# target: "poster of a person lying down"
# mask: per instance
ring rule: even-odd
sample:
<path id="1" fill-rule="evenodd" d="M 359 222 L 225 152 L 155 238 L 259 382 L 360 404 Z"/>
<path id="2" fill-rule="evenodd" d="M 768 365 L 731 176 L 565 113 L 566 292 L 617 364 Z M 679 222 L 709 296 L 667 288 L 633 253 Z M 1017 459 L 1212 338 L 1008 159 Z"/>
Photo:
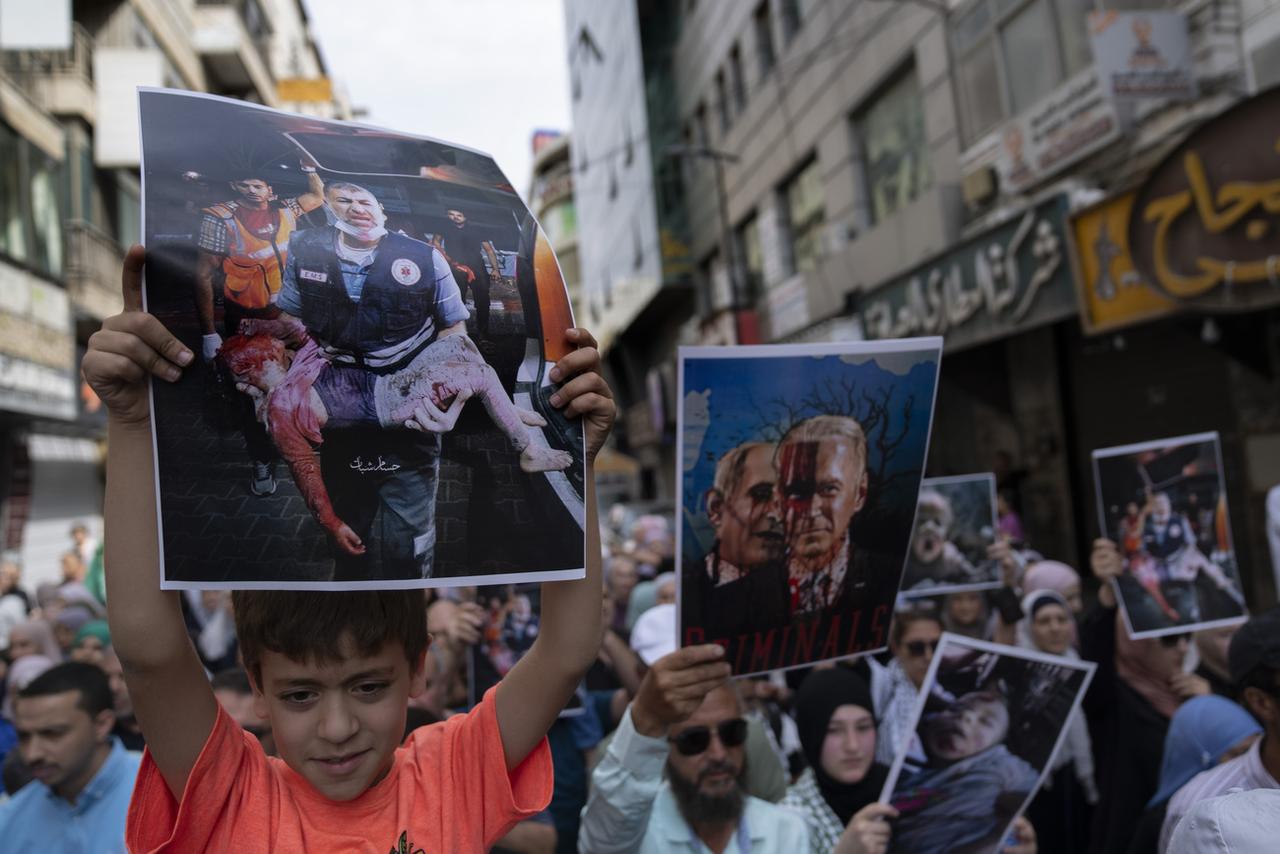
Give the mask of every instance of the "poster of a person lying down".
<path id="1" fill-rule="evenodd" d="M 485 619 L 480 629 L 480 641 L 472 646 L 468 663 L 468 697 L 470 707 L 478 704 L 488 690 L 498 683 L 533 646 L 541 627 L 540 604 L 540 584 L 522 584 L 480 588 L 464 592 L 464 596 L 474 595 L 474 600 L 483 610 Z M 585 687 L 580 687 L 559 717 L 577 717 L 585 712 Z"/>
<path id="2" fill-rule="evenodd" d="M 169 90 L 140 90 L 144 235 L 148 253 L 144 290 L 146 308 L 203 359 L 203 369 L 152 389 L 164 587 L 329 589 L 532 582 L 583 576 L 584 462 L 581 428 L 552 406 L 550 368 L 572 348 L 564 332 L 575 324 L 555 256 L 533 217 L 491 157 L 460 146 L 371 127 L 293 115 L 238 101 Z"/>
<path id="3" fill-rule="evenodd" d="M 1092 663 L 979 641 L 947 633 L 942 636 L 916 705 L 916 723 L 905 744 L 899 745 L 881 799 L 900 811 L 893 823 L 890 851 L 916 854 L 943 851 L 971 854 L 997 851 L 1047 775 L 1096 668 Z"/>
<path id="4" fill-rule="evenodd" d="M 1100 527 L 1105 536 L 1118 543 L 1126 569 L 1115 580 L 1115 587 L 1129 636 L 1141 638 L 1183 633 L 1245 622 L 1247 615 L 1232 537 L 1218 433 L 1206 433 L 1096 450 L 1093 455 Z"/>
<path id="5" fill-rule="evenodd" d="M 902 593 L 906 596 L 923 596 L 965 591 L 997 588 L 1001 584 L 998 565 L 987 557 L 987 549 L 994 541 L 996 521 L 995 478 L 991 473 L 924 479 L 921 484 L 911 542 L 902 583 Z"/>

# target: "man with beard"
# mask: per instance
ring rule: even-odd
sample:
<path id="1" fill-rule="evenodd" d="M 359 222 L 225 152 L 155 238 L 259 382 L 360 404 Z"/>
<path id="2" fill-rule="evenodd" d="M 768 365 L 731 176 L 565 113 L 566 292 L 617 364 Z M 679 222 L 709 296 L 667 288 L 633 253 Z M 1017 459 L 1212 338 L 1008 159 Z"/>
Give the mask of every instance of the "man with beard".
<path id="1" fill-rule="evenodd" d="M 786 545 L 791 617 L 840 616 L 858 640 L 874 631 L 886 631 L 902 568 L 887 556 L 855 547 L 850 535 L 853 519 L 865 506 L 868 496 L 867 441 L 860 423 L 851 417 L 824 415 L 804 420 L 790 429 L 779 444 L 777 456 Z"/>
<path id="2" fill-rule="evenodd" d="M 126 815 L 141 756 L 127 751 L 110 733 L 115 722 L 112 693 L 107 676 L 94 664 L 70 661 L 47 671 L 24 687 L 14 703 L 14 723 L 18 733 L 20 755 L 35 779 L 0 807 L 0 838 L 6 851 L 125 852 L 124 837 Z"/>
<path id="3" fill-rule="evenodd" d="M 645 676 L 635 699 L 624 714 L 609 748 L 594 773 L 592 791 L 583 813 L 577 850 L 594 854 L 633 852 L 644 854 L 707 850 L 737 854 L 772 852 L 795 854 L 809 850 L 808 831 L 799 814 L 746 794 L 742 786 L 747 728 L 740 699 L 728 678 L 730 671 L 721 646 L 704 645 L 683 648 L 658 660 Z"/>
<path id="4" fill-rule="evenodd" d="M 436 339 L 465 334 L 466 310 L 444 256 L 428 244 L 386 230 L 386 211 L 369 189 L 347 182 L 332 182 L 326 189 L 326 204 L 333 216 L 334 225 L 297 232 L 289 243 L 289 255 L 277 303 L 285 325 L 296 317 L 322 351 L 323 363 L 304 377 L 292 370 L 286 381 L 309 382 L 330 411 L 340 411 L 351 398 L 368 399 L 378 377 L 405 368 Z M 330 494 L 336 515 L 355 533 L 354 542 L 336 554 L 334 580 L 385 578 L 426 578 L 432 576 L 435 538 L 435 505 L 443 412 L 424 398 L 420 409 L 406 425 L 415 430 L 384 430 L 380 427 L 328 425 L 320 456 L 321 477 Z M 376 466 L 356 462 L 377 459 Z"/>
<path id="5" fill-rule="evenodd" d="M 766 630 L 785 623 L 788 619 L 786 582 L 780 509 L 777 497 L 777 476 L 773 460 L 775 448 L 771 443 L 748 442 L 731 449 L 718 461 L 713 486 L 706 492 L 704 505 L 717 538 L 702 567 L 695 567 L 683 573 L 682 630 L 686 643 L 735 638 L 742 634 Z"/>

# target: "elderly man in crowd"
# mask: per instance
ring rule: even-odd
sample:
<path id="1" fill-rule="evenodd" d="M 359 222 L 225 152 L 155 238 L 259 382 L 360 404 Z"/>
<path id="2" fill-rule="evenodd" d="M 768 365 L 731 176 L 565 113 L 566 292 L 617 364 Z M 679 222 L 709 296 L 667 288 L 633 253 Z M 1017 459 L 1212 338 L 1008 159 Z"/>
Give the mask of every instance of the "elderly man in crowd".
<path id="1" fill-rule="evenodd" d="M 715 851 L 731 854 L 808 851 L 809 842 L 803 818 L 793 812 L 745 794 L 743 786 L 747 729 L 740 698 L 727 680 L 729 669 L 720 646 L 705 645 L 684 648 L 658 660 L 646 675 L 637 696 L 624 715 L 613 740 L 593 776 L 593 790 L 583 813 L 578 845 L 580 853 L 630 852 Z"/>
<path id="2" fill-rule="evenodd" d="M 683 629 L 687 642 L 722 639 L 781 625 L 788 619 L 783 533 L 774 462 L 775 447 L 769 442 L 748 442 L 732 448 L 717 461 L 714 482 L 704 497 L 708 521 L 717 536 L 701 571 L 686 571 L 683 581 Z"/>

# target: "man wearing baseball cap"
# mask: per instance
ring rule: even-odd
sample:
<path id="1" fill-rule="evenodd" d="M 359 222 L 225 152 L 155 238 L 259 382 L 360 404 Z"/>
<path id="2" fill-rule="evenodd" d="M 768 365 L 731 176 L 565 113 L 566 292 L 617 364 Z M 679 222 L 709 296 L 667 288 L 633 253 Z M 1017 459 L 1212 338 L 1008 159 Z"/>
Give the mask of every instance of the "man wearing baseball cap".
<path id="1" fill-rule="evenodd" d="M 1170 801 L 1160 839 L 1160 854 L 1171 850 L 1170 840 L 1180 819 L 1202 801 L 1240 790 L 1280 789 L 1280 605 L 1250 619 L 1232 638 L 1228 653 L 1230 674 L 1242 704 L 1264 727 L 1264 734 L 1246 753 L 1197 775 L 1177 792 Z"/>

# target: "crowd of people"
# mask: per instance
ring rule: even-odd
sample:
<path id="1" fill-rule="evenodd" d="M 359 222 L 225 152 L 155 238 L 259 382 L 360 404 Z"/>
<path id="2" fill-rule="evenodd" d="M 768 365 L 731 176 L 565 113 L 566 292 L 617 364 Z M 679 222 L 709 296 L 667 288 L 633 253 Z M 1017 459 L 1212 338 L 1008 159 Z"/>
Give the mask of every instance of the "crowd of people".
<path id="1" fill-rule="evenodd" d="M 1111 585 L 1125 567 L 1120 545 L 1098 539 L 1088 561 L 1098 594 L 1086 597 L 1082 575 L 1005 534 L 988 551 L 1002 573 L 1000 589 L 899 603 L 886 653 L 735 680 L 721 645 L 677 646 L 675 551 L 670 516 L 613 508 L 600 524 L 588 468 L 586 577 L 544 586 L 536 602 L 512 590 L 495 612 L 468 589 L 347 591 L 160 591 L 144 371 L 169 379 L 197 357 L 140 310 L 141 250 L 133 250 L 125 266 L 125 309 L 91 345 L 84 373 L 111 411 L 104 587 L 88 583 L 105 555 L 78 530 L 64 583 L 27 593 L 16 564 L 0 568 L 0 648 L 6 670 L 0 728 L 7 800 L 0 805 L 0 846 L 17 850 L 101 851 L 288 850 L 587 852 L 687 851 L 882 854 L 895 846 L 897 809 L 881 802 L 888 770 L 915 725 L 916 706 L 944 631 L 1095 663 L 1096 673 L 1031 804 L 996 844 L 1006 854 L 1045 852 L 1262 851 L 1280 827 L 1280 607 L 1261 611 L 1240 626 L 1135 641 L 1127 632 Z M 583 420 L 589 467 L 608 434 L 615 414 L 591 336 L 578 329 L 568 336 L 579 347 L 557 363 L 557 405 Z M 954 726 L 973 747 L 941 759 L 971 768 L 1009 722 L 978 691 L 956 702 Z M 524 626 L 498 684 L 474 696 L 474 652 L 492 650 L 495 618 Z M 947 851 L 990 850 L 955 839 Z M 993 790 L 1000 781 L 974 778 L 974 790 Z"/>
<path id="2" fill-rule="evenodd" d="M 605 566 L 598 654 L 583 682 L 574 713 L 557 718 L 548 735 L 555 784 L 547 808 L 517 824 L 492 850 L 502 853 L 664 851 L 699 840 L 713 851 L 879 852 L 889 850 L 895 811 L 880 801 L 889 766 L 914 723 L 915 703 L 944 630 L 1098 664 L 1097 674 L 1035 799 L 1002 848 L 1007 852 L 1115 852 L 1123 854 L 1188 850 L 1174 836 L 1180 819 L 1204 812 L 1200 802 L 1241 789 L 1277 789 L 1275 798 L 1254 808 L 1273 816 L 1280 785 L 1280 610 L 1264 611 L 1244 625 L 1137 642 L 1128 638 L 1108 581 L 1123 569 L 1119 546 L 1100 539 L 1091 556 L 1092 573 L 1101 583 L 1095 602 L 1085 607 L 1082 578 L 1073 568 L 1002 541 L 991 550 L 1007 582 L 1001 590 L 900 601 L 886 655 L 732 681 L 715 647 L 676 648 L 674 545 L 669 517 L 614 507 L 601 527 Z M 125 818 L 144 744 L 99 599 L 76 576 L 28 594 L 15 562 L 0 567 L 0 660 L 5 668 L 0 746 L 7 803 L 0 807 L 0 837 L 36 842 L 55 826 L 67 828 L 68 850 L 99 851 L 105 838 L 123 849 Z M 476 602 L 473 588 L 428 591 L 425 622 L 430 635 L 420 693 L 410 698 L 404 735 L 463 713 L 472 701 L 470 655 L 486 647 L 493 616 Z M 181 599 L 186 626 L 220 706 L 270 756 L 277 752 L 269 723 L 255 707 L 253 683 L 241 663 L 231 596 L 227 591 L 187 591 Z M 88 534 L 77 525 L 77 547 Z"/>

